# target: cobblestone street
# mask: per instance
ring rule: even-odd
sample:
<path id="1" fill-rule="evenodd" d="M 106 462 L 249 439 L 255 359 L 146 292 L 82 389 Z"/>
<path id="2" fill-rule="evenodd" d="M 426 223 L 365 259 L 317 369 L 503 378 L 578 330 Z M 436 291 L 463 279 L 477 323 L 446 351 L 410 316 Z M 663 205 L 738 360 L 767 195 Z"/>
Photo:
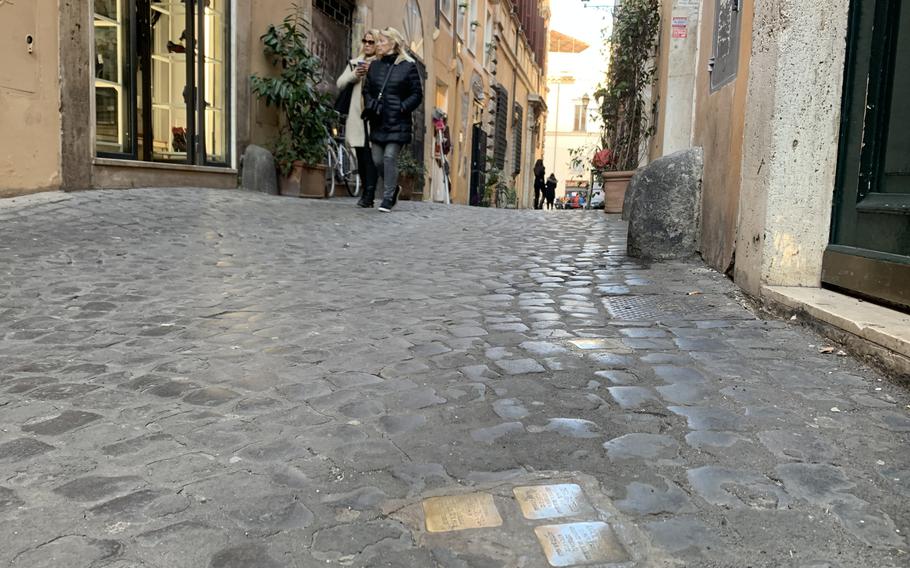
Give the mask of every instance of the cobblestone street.
<path id="1" fill-rule="evenodd" d="M 353 200 L 309 201 L 233 191 L 158 189 L 57 194 L 0 207 L 0 567 L 271 568 L 323 566 L 481 568 L 562 566 L 892 568 L 910 566 L 910 391 L 849 357 L 819 351 L 825 341 L 796 322 L 760 319 L 744 307 L 732 282 L 697 263 L 641 264 L 625 256 L 625 225 L 600 211 L 509 211 L 403 202 L 389 215 L 354 207 Z"/>

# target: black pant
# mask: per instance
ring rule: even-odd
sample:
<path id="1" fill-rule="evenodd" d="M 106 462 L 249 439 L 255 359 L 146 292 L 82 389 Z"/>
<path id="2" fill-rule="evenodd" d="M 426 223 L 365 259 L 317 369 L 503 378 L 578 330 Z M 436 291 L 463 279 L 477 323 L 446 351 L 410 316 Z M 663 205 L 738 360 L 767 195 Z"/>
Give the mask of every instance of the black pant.
<path id="1" fill-rule="evenodd" d="M 543 201 L 541 188 L 535 186 L 534 191 L 534 200 L 533 209 L 541 209 Z"/>
<path id="2" fill-rule="evenodd" d="M 377 180 L 377 170 L 373 161 L 370 146 L 354 147 L 358 165 L 358 171 L 361 181 L 363 194 L 368 200 L 374 198 Z"/>

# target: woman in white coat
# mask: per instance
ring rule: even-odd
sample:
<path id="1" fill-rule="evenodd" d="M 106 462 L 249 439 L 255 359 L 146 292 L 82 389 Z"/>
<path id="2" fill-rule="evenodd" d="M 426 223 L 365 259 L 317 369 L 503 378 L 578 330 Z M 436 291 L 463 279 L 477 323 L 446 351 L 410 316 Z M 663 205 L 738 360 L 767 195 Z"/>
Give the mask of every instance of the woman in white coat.
<path id="1" fill-rule="evenodd" d="M 362 46 L 359 54 L 347 64 L 344 71 L 335 83 L 341 91 L 353 84 L 353 89 L 345 125 L 345 140 L 355 151 L 358 165 L 358 169 L 363 189 L 358 206 L 365 208 L 373 208 L 377 178 L 377 171 L 372 157 L 366 123 L 361 117 L 363 106 L 362 86 L 369 67 L 376 56 L 376 43 L 379 37 L 379 30 L 368 30 L 362 38 Z"/>

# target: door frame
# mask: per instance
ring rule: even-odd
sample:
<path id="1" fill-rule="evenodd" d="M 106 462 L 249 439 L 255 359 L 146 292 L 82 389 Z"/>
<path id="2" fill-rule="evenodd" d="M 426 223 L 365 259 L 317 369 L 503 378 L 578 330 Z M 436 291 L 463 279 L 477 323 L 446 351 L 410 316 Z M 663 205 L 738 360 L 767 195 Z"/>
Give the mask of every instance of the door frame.
<path id="1" fill-rule="evenodd" d="M 852 207 L 859 213 L 882 214 L 907 214 L 891 204 L 893 196 L 876 193 L 884 171 L 883 154 L 888 141 L 885 135 L 891 106 L 891 87 L 896 72 L 895 63 L 900 20 L 894 12 L 900 8 L 895 0 L 874 0 L 873 30 L 885 30 L 879 33 L 865 29 L 861 1 L 855 0 L 851 3 L 848 28 L 837 168 L 833 203 L 830 240 L 823 257 L 822 281 L 824 285 L 905 309 L 910 305 L 910 257 L 838 243 L 845 221 L 845 208 Z M 864 99 L 858 102 L 855 91 L 859 78 L 867 85 Z M 864 33 L 872 33 L 868 52 L 864 50 L 861 40 Z M 846 203 L 856 190 L 855 203 Z M 861 113 L 856 107 L 857 103 L 864 105 Z M 894 200 L 901 201 L 899 194 Z"/>

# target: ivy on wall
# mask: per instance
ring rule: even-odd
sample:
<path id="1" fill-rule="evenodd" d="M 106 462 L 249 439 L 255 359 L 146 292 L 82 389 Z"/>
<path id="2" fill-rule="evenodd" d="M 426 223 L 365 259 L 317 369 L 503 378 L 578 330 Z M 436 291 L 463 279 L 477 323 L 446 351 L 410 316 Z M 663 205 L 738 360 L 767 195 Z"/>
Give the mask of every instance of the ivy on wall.
<path id="1" fill-rule="evenodd" d="M 605 83 L 594 92 L 603 124 L 602 148 L 610 150 L 611 160 L 606 169 L 621 171 L 637 169 L 639 163 L 639 153 L 644 143 L 653 133 L 653 127 L 648 124 L 649 109 L 645 108 L 644 91 L 651 88 L 656 70 L 655 55 L 660 29 L 660 0 L 624 0 L 616 9 L 612 36 L 609 41 L 610 49 L 610 64 Z"/>

